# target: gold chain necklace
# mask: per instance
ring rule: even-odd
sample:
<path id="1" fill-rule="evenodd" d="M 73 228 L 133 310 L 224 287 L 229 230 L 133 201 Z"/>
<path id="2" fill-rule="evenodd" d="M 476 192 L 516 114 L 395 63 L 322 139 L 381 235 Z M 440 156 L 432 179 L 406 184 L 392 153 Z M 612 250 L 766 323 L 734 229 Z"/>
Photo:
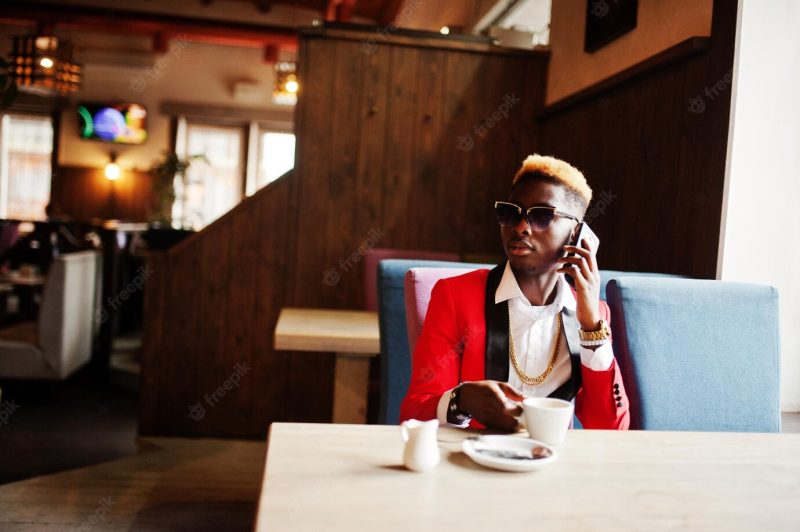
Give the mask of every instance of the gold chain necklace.
<path id="1" fill-rule="evenodd" d="M 556 336 L 553 343 L 554 345 L 548 366 L 544 372 L 540 376 L 532 377 L 526 374 L 520 365 L 517 359 L 511 330 L 510 307 L 509 310 L 509 352 L 513 367 L 522 382 L 528 385 L 540 385 L 553 370 L 557 360 L 560 348 L 563 325 L 561 311 L 557 315 L 557 327 Z"/>

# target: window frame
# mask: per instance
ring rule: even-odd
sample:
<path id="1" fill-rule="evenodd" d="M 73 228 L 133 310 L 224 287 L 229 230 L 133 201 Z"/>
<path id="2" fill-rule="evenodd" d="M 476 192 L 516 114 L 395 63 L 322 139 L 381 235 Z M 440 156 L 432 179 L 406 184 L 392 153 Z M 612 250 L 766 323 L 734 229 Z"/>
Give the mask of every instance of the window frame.
<path id="1" fill-rule="evenodd" d="M 15 105 L 10 108 L 0 111 L 0 143 L 2 143 L 4 135 L 3 124 L 5 117 L 9 115 L 16 116 L 42 118 L 49 118 L 51 126 L 53 132 L 50 157 L 50 183 L 47 204 L 51 204 L 53 200 L 54 180 L 58 177 L 59 144 L 59 138 L 61 131 L 61 111 L 57 109 L 47 108 L 37 105 Z M 0 160 L 0 219 L 8 219 L 8 201 L 6 196 L 8 192 L 7 171 L 8 161 Z M 23 221 L 46 221 L 46 213 L 43 218 Z M 0 146 L 0 155 L 2 155 L 4 147 Z"/>
<path id="2" fill-rule="evenodd" d="M 185 153 L 186 137 L 190 125 L 214 127 L 239 128 L 242 132 L 240 163 L 242 171 L 241 179 L 240 202 L 255 193 L 258 189 L 258 167 L 260 154 L 260 136 L 262 132 L 289 133 L 294 135 L 294 123 L 282 120 L 261 118 L 250 120 L 240 117 L 204 116 L 200 114 L 191 113 L 172 116 L 172 124 L 171 145 L 176 154 L 182 158 L 192 154 Z"/>

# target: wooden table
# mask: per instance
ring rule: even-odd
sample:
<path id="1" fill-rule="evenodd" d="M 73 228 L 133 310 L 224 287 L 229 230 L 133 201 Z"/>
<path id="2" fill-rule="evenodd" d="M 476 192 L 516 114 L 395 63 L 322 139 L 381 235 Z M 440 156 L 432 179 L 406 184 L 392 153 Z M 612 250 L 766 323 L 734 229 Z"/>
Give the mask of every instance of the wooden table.
<path id="1" fill-rule="evenodd" d="M 321 352 L 332 352 L 336 354 L 333 408 L 333 423 L 366 423 L 366 417 L 369 374 L 369 359 L 378 355 L 380 351 L 380 342 L 377 312 L 328 309 L 283 308 L 280 314 L 275 328 L 274 349 L 279 350 Z"/>
<path id="2" fill-rule="evenodd" d="M 0 276 L 0 283 L 6 283 L 18 286 L 42 286 L 45 282 L 45 277 L 42 275 L 38 275 L 24 276 L 17 273 L 11 273 Z"/>
<path id="3" fill-rule="evenodd" d="M 562 530 L 589 531 L 713 530 L 800 531 L 800 434 L 687 433 L 644 431 L 625 432 L 577 430 L 569 434 L 558 461 L 540 471 L 528 473 L 503 473 L 478 466 L 460 451 L 460 441 L 471 432 L 443 428 L 438 432 L 443 461 L 431 473 L 414 473 L 401 468 L 402 444 L 397 426 L 369 426 L 272 423 L 268 440 L 268 450 L 257 521 L 257 530 L 458 530 Z"/>

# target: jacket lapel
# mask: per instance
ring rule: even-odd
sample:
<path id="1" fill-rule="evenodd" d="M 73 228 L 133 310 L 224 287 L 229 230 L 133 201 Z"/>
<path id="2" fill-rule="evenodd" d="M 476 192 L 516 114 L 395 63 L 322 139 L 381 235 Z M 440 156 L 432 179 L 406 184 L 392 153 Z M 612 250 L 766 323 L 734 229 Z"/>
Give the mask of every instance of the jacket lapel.
<path id="1" fill-rule="evenodd" d="M 485 295 L 486 343 L 485 362 L 485 379 L 507 382 L 509 378 L 508 341 L 508 301 L 495 304 L 495 295 L 505 269 L 505 261 L 490 271 L 487 280 Z"/>
<path id="2" fill-rule="evenodd" d="M 579 328 L 575 311 L 565 308 L 562 309 L 562 318 L 565 336 L 570 357 L 571 365 L 571 378 L 561 386 L 549 395 L 549 397 L 571 400 L 575 397 L 581 386 L 581 371 L 580 348 L 578 328 Z"/>

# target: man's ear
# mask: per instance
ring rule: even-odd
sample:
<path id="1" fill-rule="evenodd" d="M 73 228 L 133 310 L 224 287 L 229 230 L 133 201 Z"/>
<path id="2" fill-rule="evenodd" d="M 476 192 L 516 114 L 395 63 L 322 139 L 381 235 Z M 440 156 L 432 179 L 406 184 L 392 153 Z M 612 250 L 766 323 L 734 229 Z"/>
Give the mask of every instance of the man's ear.
<path id="1" fill-rule="evenodd" d="M 578 231 L 580 224 L 576 224 L 572 229 L 570 232 L 570 235 L 568 240 L 567 245 L 569 244 L 577 237 Z"/>

